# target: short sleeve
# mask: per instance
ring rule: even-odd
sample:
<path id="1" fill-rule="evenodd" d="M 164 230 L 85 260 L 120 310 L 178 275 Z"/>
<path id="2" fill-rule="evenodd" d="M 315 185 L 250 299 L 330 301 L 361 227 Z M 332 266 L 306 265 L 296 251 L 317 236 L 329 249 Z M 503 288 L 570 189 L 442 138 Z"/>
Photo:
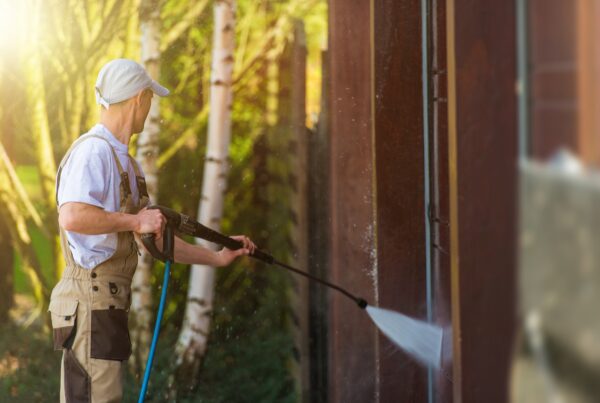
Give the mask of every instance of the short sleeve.
<path id="1" fill-rule="evenodd" d="M 111 171 L 110 173 L 112 155 L 108 144 L 103 144 L 103 140 L 89 139 L 78 145 L 71 153 L 62 170 L 60 178 L 57 198 L 59 207 L 63 204 L 69 202 L 77 202 L 84 203 L 104 208 L 109 190 Z"/>

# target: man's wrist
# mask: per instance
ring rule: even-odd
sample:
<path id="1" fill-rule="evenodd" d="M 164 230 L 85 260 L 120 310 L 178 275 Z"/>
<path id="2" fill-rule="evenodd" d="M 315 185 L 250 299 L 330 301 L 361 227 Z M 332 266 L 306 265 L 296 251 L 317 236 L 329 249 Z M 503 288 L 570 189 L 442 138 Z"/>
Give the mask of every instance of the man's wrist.
<path id="1" fill-rule="evenodd" d="M 122 213 L 126 224 L 125 227 L 126 227 L 128 231 L 133 231 L 131 232 L 139 233 L 140 226 L 140 222 L 139 217 L 135 214 Z"/>
<path id="2" fill-rule="evenodd" d="M 215 267 L 219 267 L 223 266 L 223 257 L 221 252 L 224 250 L 222 249 L 219 251 L 211 251 L 213 255 L 212 258 L 213 262 L 212 266 Z"/>

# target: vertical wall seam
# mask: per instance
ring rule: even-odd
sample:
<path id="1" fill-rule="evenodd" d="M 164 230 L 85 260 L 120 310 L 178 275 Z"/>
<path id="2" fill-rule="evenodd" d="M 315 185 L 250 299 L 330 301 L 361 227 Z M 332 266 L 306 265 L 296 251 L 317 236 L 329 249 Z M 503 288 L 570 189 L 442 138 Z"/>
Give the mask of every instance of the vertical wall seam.
<path id="1" fill-rule="evenodd" d="M 528 142 L 529 122 L 529 91 L 527 45 L 528 38 L 527 27 L 527 8 L 528 0 L 516 0 L 517 24 L 517 70 L 518 78 L 517 83 L 518 105 L 519 110 L 518 117 L 519 153 L 519 158 L 520 162 L 524 162 L 527 158 L 529 146 Z"/>
<path id="2" fill-rule="evenodd" d="M 430 174 L 429 151 L 429 73 L 429 67 L 428 58 L 429 54 L 428 41 L 428 0 L 421 0 L 421 56 L 422 94 L 423 156 L 424 172 L 423 176 L 424 186 L 424 207 L 425 241 L 426 283 L 426 290 L 427 320 L 430 324 L 433 318 L 432 309 L 432 279 L 431 256 L 431 229 L 429 216 L 430 198 Z M 431 365 L 428 365 L 427 387 L 428 389 L 428 402 L 433 403 L 433 370 Z"/>

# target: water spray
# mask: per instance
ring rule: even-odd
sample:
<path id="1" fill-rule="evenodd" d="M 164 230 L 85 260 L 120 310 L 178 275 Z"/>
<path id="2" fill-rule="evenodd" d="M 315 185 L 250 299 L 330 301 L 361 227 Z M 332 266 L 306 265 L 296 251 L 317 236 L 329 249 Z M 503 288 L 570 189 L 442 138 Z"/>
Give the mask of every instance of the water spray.
<path id="1" fill-rule="evenodd" d="M 422 363 L 439 369 L 441 353 L 442 329 L 434 325 L 413 319 L 396 312 L 368 305 L 367 301 L 351 293 L 344 288 L 286 264 L 277 260 L 271 255 L 256 248 L 250 256 L 251 257 L 271 265 L 275 265 L 310 279 L 337 291 L 357 304 L 359 308 L 365 310 L 380 330 L 400 347 L 412 355 Z M 159 209 L 166 219 L 166 223 L 163 238 L 163 248 L 161 252 L 155 245 L 155 234 L 143 234 L 141 238 L 144 245 L 153 257 L 165 263 L 165 270 L 156 323 L 138 403 L 142 403 L 144 400 L 152 366 L 154 354 L 165 303 L 171 264 L 174 260 L 174 237 L 177 232 L 206 240 L 232 250 L 237 250 L 244 247 L 243 243 L 220 233 L 205 226 L 187 216 L 162 206 L 150 206 L 149 209 Z"/>

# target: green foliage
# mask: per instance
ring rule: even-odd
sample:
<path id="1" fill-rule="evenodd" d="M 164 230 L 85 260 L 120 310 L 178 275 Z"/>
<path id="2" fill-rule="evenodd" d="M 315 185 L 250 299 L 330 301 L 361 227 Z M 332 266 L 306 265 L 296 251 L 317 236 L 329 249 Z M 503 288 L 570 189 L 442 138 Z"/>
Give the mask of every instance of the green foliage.
<path id="1" fill-rule="evenodd" d="M 292 346 L 291 340 L 285 331 L 285 305 L 277 304 L 283 297 L 277 291 L 285 289 L 285 279 L 281 272 L 266 274 L 270 277 L 270 284 L 266 285 L 260 274 L 247 272 L 245 268 L 232 286 L 238 287 L 239 299 L 231 300 L 221 292 L 217 292 L 216 306 L 208 350 L 205 358 L 198 388 L 193 391 L 178 391 L 177 402 L 228 403 L 262 402 L 267 403 L 294 402 L 295 398 L 292 380 L 289 375 L 287 363 Z M 161 332 L 150 385 L 148 402 L 174 401 L 172 379 L 173 369 L 173 352 L 179 329 L 175 326 L 172 316 L 166 319 L 164 327 Z M 141 380 L 135 380 L 129 375 L 126 388 L 126 402 L 134 402 Z"/>
<path id="2" fill-rule="evenodd" d="M 265 273 L 261 275 L 244 273 L 236 282 L 243 291 L 238 290 L 239 298 L 230 302 L 220 297 L 217 302 L 219 309 L 215 314 L 212 336 L 207 355 L 205 359 L 201 382 L 197 395 L 203 398 L 189 401 L 200 402 L 295 402 L 294 385 L 288 371 L 287 365 L 292 347 L 292 341 L 286 330 L 285 321 L 288 314 L 284 302 L 286 297 L 278 292 L 287 287 L 281 287 L 281 274 Z"/>

